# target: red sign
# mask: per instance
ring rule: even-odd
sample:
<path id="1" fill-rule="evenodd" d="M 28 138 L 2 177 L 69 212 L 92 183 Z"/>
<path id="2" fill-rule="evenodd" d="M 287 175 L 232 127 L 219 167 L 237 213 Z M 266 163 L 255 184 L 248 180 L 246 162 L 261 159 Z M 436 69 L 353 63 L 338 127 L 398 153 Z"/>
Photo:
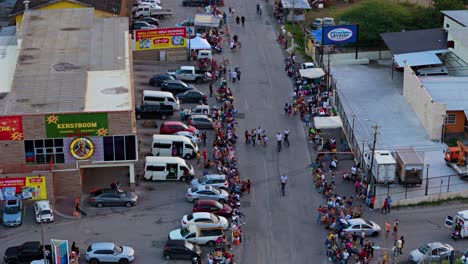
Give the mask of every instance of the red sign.
<path id="1" fill-rule="evenodd" d="M 22 117 L 20 116 L 2 116 L 4 117 L 0 117 L 0 140 L 22 140 L 24 139 L 22 123 Z"/>
<path id="2" fill-rule="evenodd" d="M 174 27 L 170 28 L 162 28 L 143 30 L 135 30 L 135 40 L 136 44 L 135 46 L 136 50 L 166 49 L 171 48 L 182 48 L 186 46 L 186 27 Z"/>
<path id="3" fill-rule="evenodd" d="M 0 189 L 6 188 L 9 187 L 13 187 L 15 188 L 17 193 L 20 193 L 21 191 L 21 186 L 22 188 L 25 184 L 25 182 L 26 178 L 1 178 L 0 181 Z"/>

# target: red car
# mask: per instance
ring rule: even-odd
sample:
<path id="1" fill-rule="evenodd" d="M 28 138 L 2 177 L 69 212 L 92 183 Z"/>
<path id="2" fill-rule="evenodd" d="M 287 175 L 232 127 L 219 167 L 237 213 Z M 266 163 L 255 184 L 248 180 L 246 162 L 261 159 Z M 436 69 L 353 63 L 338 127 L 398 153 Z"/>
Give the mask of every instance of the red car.
<path id="1" fill-rule="evenodd" d="M 193 126 L 184 124 L 184 123 L 177 121 L 166 121 L 161 125 L 160 130 L 160 134 L 174 134 L 181 131 L 186 131 L 196 135 L 200 133 L 199 132 L 198 129 Z"/>
<path id="2" fill-rule="evenodd" d="M 193 212 L 206 212 L 213 213 L 213 214 L 225 217 L 231 217 L 233 212 L 232 208 L 229 205 L 223 204 L 217 201 L 211 200 L 199 200 L 195 202 L 194 203 Z"/>

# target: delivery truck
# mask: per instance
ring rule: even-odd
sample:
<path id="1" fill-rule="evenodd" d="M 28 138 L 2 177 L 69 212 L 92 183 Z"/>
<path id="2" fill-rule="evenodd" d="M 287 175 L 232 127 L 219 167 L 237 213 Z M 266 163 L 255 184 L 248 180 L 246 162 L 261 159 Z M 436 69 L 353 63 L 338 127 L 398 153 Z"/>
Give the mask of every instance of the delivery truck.
<path id="1" fill-rule="evenodd" d="M 404 185 L 418 185 L 422 184 L 423 178 L 424 167 L 424 163 L 422 155 L 414 150 L 414 148 L 409 148 L 405 149 L 396 149 L 394 153 L 394 157 L 396 162 L 396 174 L 400 183 Z"/>

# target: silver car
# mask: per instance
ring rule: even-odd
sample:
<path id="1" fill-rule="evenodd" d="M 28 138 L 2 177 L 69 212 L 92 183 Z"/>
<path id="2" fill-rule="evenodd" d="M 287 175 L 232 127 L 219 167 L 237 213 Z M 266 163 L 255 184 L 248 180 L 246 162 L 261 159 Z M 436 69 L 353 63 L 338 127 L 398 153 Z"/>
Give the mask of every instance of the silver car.
<path id="1" fill-rule="evenodd" d="M 195 202 L 201 199 L 215 200 L 223 203 L 227 201 L 229 195 L 227 191 L 223 190 L 219 190 L 211 186 L 199 185 L 199 186 L 188 188 L 187 192 L 186 193 L 187 200 L 191 202 Z"/>
<path id="2" fill-rule="evenodd" d="M 418 248 L 411 251 L 409 257 L 411 262 L 418 263 L 423 260 L 427 260 L 438 261 L 447 260 L 449 256 L 454 249 L 451 245 L 440 243 L 442 242 L 433 242 L 424 245 Z"/>
<path id="3" fill-rule="evenodd" d="M 362 230 L 364 230 L 366 236 L 377 236 L 381 230 L 381 227 L 373 221 L 365 220 L 361 218 L 355 218 L 357 219 L 353 219 L 347 220 L 341 219 L 339 220 L 336 228 L 337 228 L 341 236 L 345 236 L 350 233 L 353 234 L 360 236 Z"/>
<path id="4" fill-rule="evenodd" d="M 193 179 L 191 182 L 191 186 L 194 187 L 201 185 L 211 186 L 220 189 L 227 189 L 229 185 L 225 175 L 217 174 L 209 174 L 211 175 L 207 175 L 197 178 Z"/>
<path id="5" fill-rule="evenodd" d="M 91 192 L 88 200 L 90 204 L 99 208 L 106 206 L 120 206 L 131 207 L 137 204 L 138 198 L 136 194 L 132 192 L 128 193 L 125 191 L 120 189 L 104 188 Z"/>
<path id="6" fill-rule="evenodd" d="M 89 246 L 86 251 L 85 259 L 91 264 L 96 264 L 104 262 L 105 263 L 111 263 L 128 264 L 134 260 L 134 253 L 135 253 L 134 249 L 126 246 L 121 246 L 114 243 L 108 242 L 101 242 L 99 243 L 94 243 Z"/>

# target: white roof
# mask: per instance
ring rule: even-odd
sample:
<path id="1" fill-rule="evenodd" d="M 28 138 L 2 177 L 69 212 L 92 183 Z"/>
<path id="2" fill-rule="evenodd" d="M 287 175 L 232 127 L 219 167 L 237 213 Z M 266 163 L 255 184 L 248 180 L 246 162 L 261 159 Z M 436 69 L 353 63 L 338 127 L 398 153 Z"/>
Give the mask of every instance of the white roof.
<path id="1" fill-rule="evenodd" d="M 192 143 L 190 140 L 190 139 L 183 135 L 172 135 L 158 134 L 154 134 L 153 137 L 153 141 L 156 140 L 166 140 L 179 141 L 183 141 L 187 143 L 192 144 Z"/>
<path id="2" fill-rule="evenodd" d="M 207 40 L 198 36 L 194 37 L 196 38 L 191 39 L 187 39 L 188 42 L 186 46 L 188 48 L 186 49 L 197 50 L 211 50 L 211 46 Z"/>
<path id="3" fill-rule="evenodd" d="M 322 68 L 309 68 L 307 69 L 300 69 L 299 72 L 301 76 L 301 77 L 305 78 L 314 79 L 322 77 L 326 74 L 325 73 Z"/>
<path id="4" fill-rule="evenodd" d="M 144 90 L 143 92 L 143 96 L 158 96 L 171 97 L 172 99 L 173 95 L 173 94 L 169 92 L 161 91 Z"/>
<path id="5" fill-rule="evenodd" d="M 377 163 L 380 164 L 396 164 L 396 162 L 392 155 L 390 151 L 375 151 L 374 153 L 374 157 Z"/>
<path id="6" fill-rule="evenodd" d="M 97 243 L 93 243 L 91 247 L 92 247 L 93 250 L 102 249 L 113 249 L 115 245 L 114 243 L 110 242 L 95 242 Z"/>
<path id="7" fill-rule="evenodd" d="M 448 51 L 446 50 L 434 50 L 430 51 L 418 52 L 398 54 L 394 55 L 394 59 L 396 64 L 400 67 L 404 67 L 405 60 L 409 66 L 435 65 L 442 64 L 442 62 L 436 54 L 439 53 L 444 53 Z"/>
<path id="8" fill-rule="evenodd" d="M 339 116 L 331 116 L 329 117 L 314 117 L 314 124 L 315 128 L 320 129 L 331 129 L 344 127 L 343 126 L 342 122 Z"/>
<path id="9" fill-rule="evenodd" d="M 468 77 L 458 77 L 442 76 L 438 77 L 434 76 L 432 77 L 420 77 L 420 81 L 429 95 L 434 101 L 434 102 L 446 104 L 447 111 L 468 111 Z"/>
<path id="10" fill-rule="evenodd" d="M 179 157 L 172 157 L 154 156 L 149 156 L 145 157 L 145 162 L 148 163 L 180 163 L 185 164 L 185 160 Z"/>
<path id="11" fill-rule="evenodd" d="M 468 10 L 452 10 L 448 11 L 442 11 L 440 12 L 447 16 L 461 24 L 465 26 L 466 28 L 468 25 Z"/>
<path id="12" fill-rule="evenodd" d="M 180 69 L 183 70 L 192 70 L 196 68 L 193 66 L 181 66 Z"/>
<path id="13" fill-rule="evenodd" d="M 468 210 L 463 210 L 465 211 L 461 211 L 457 212 L 457 215 L 461 216 L 463 219 L 468 219 Z"/>

